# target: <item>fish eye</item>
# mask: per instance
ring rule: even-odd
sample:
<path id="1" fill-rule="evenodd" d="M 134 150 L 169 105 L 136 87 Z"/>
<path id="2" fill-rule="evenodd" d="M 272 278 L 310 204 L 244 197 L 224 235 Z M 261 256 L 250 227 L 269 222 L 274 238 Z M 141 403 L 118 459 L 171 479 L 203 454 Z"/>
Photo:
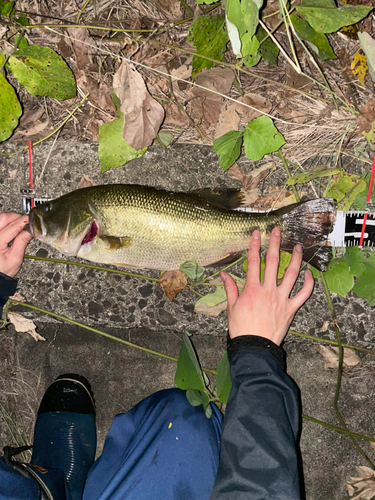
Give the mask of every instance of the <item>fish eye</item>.
<path id="1" fill-rule="evenodd" d="M 45 205 L 44 208 L 44 212 L 46 212 L 46 213 L 51 211 L 53 207 L 53 204 L 51 203 L 49 203 Z"/>

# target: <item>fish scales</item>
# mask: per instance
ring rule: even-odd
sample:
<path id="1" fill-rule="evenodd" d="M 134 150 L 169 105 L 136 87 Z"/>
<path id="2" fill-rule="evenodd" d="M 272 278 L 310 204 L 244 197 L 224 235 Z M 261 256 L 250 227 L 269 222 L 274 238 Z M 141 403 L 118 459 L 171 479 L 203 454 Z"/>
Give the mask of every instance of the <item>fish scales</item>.
<path id="1" fill-rule="evenodd" d="M 80 189 L 33 209 L 30 215 L 30 226 L 33 236 L 69 255 L 74 255 L 94 262 L 163 270 L 176 270 L 186 261 L 193 260 L 204 267 L 246 251 L 253 230 L 261 230 L 262 242 L 266 244 L 273 228 L 277 225 L 281 228 L 284 248 L 289 252 L 297 242 L 309 247 L 310 255 L 319 268 L 324 268 L 329 260 L 326 249 L 310 251 L 314 245 L 323 244 L 333 223 L 334 211 L 332 200 L 326 199 L 315 200 L 264 214 L 248 213 L 231 210 L 241 204 L 241 195 L 233 189 L 226 194 L 212 192 L 175 193 L 139 185 L 104 185 Z"/>

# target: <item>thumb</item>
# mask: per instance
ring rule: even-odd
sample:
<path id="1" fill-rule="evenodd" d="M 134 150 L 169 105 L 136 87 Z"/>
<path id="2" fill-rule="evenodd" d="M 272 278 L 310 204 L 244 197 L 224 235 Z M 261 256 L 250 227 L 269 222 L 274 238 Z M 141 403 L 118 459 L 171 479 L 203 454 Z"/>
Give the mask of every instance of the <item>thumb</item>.
<path id="1" fill-rule="evenodd" d="M 227 296 L 228 308 L 232 307 L 234 305 L 237 300 L 239 294 L 238 293 L 238 288 L 236 283 L 232 277 L 227 273 L 221 271 L 220 276 L 223 282 L 225 291 Z"/>
<path id="2" fill-rule="evenodd" d="M 16 237 L 13 242 L 11 249 L 11 252 L 17 255 L 23 255 L 29 242 L 30 242 L 32 238 L 31 234 L 26 231 L 21 231 Z"/>

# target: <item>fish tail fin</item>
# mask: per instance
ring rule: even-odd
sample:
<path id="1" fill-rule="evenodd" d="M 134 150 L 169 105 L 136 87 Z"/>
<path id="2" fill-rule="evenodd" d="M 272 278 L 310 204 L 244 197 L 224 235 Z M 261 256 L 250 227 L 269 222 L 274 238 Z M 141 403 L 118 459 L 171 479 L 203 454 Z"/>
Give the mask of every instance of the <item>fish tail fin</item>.
<path id="1" fill-rule="evenodd" d="M 282 223 L 282 249 L 291 252 L 296 244 L 301 244 L 303 251 L 303 260 L 307 262 L 320 271 L 326 271 L 332 256 L 331 248 L 327 244 L 327 237 L 332 230 L 335 222 L 335 216 L 336 212 L 333 199 L 328 198 L 321 198 L 288 206 L 278 210 Z"/>

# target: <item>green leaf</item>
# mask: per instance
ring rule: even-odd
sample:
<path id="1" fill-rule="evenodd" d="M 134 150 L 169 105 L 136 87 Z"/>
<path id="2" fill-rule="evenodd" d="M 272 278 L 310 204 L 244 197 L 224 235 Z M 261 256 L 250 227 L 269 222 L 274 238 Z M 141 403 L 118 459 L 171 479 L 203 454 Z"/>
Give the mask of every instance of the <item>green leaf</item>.
<path id="1" fill-rule="evenodd" d="M 352 205 L 359 194 L 363 192 L 366 188 L 366 182 L 358 176 L 354 175 L 344 174 L 336 180 L 330 183 L 327 188 L 324 195 L 325 196 L 334 198 L 339 204 L 342 210 L 349 210 Z"/>
<path id="2" fill-rule="evenodd" d="M 371 37 L 368 33 L 364 32 L 358 32 L 358 38 L 360 42 L 361 47 L 366 56 L 366 61 L 368 66 L 371 79 L 375 82 L 375 39 Z"/>
<path id="3" fill-rule="evenodd" d="M 226 300 L 226 293 L 224 287 L 217 287 L 215 291 L 215 292 L 207 294 L 199 299 L 196 303 L 195 306 L 196 306 L 202 303 L 205 303 L 210 307 L 214 306 Z"/>
<path id="4" fill-rule="evenodd" d="M 359 194 L 358 195 L 354 201 L 354 206 L 356 210 L 364 211 L 366 209 L 368 188 L 371 176 L 370 172 L 366 173 L 368 174 L 363 174 L 360 176 L 366 183 L 366 189 Z M 370 201 L 374 201 L 372 198 Z"/>
<path id="5" fill-rule="evenodd" d="M 14 12 L 14 6 L 15 2 L 13 1 L 8 1 L 0 0 L 0 14 L 6 17 L 10 17 Z"/>
<path id="6" fill-rule="evenodd" d="M 250 38 L 255 34 L 259 21 L 259 8 L 263 5 L 263 0 L 227 0 L 225 7 L 227 18 L 238 28 L 240 39 L 247 32 Z"/>
<path id="7" fill-rule="evenodd" d="M 265 30 L 259 25 L 256 34 L 256 36 L 260 43 L 259 52 L 262 58 L 267 62 L 272 65 L 277 65 L 278 59 L 279 49 L 277 46 L 267 34 Z"/>
<path id="8" fill-rule="evenodd" d="M 261 60 L 261 55 L 258 49 L 260 45 L 259 41 L 255 35 L 250 38 L 249 34 L 246 32 L 242 38 L 242 52 L 244 57 L 243 61 L 246 67 L 252 67 L 256 65 Z"/>
<path id="9" fill-rule="evenodd" d="M 192 406 L 198 406 L 202 404 L 203 404 L 202 392 L 198 390 L 192 389 L 187 389 L 186 394 L 187 399 Z"/>
<path id="10" fill-rule="evenodd" d="M 59 100 L 63 100 L 75 97 L 76 93 L 76 86 L 74 77 L 72 72 L 65 62 L 56 52 L 49 48 L 35 45 L 27 47 L 23 47 L 10 56 L 7 64 L 14 76 L 25 89 L 32 95 L 48 96 Z"/>
<path id="11" fill-rule="evenodd" d="M 165 148 L 169 146 L 169 144 L 173 141 L 174 137 L 172 133 L 168 131 L 163 130 L 159 130 L 157 136 L 163 148 L 164 147 Z"/>
<path id="12" fill-rule="evenodd" d="M 283 136 L 278 132 L 271 119 L 266 116 L 261 116 L 249 122 L 244 132 L 244 147 L 246 156 L 250 159 L 256 161 L 261 159 L 264 155 L 278 150 L 285 142 Z"/>
<path id="13" fill-rule="evenodd" d="M 210 404 L 210 400 L 208 395 L 206 392 L 202 392 L 201 395 L 202 395 L 203 407 L 207 418 L 210 418 L 212 414 L 212 409 Z"/>
<path id="14" fill-rule="evenodd" d="M 356 246 L 351 247 L 347 247 L 343 256 L 342 260 L 348 264 L 349 268 L 349 272 L 354 276 L 360 276 L 367 269 L 365 264 L 369 261 L 365 256 L 365 252 L 360 250 L 360 248 Z"/>
<path id="15" fill-rule="evenodd" d="M 20 36 L 16 36 L 15 38 L 15 42 L 17 44 L 18 42 L 18 48 L 21 49 L 26 48 L 24 47 L 29 47 L 29 45 L 27 41 L 24 37 L 20 38 Z M 19 40 L 21 41 L 18 41 Z"/>
<path id="16" fill-rule="evenodd" d="M 223 60 L 227 44 L 229 40 L 227 31 L 225 25 L 225 19 L 218 16 L 201 15 L 192 24 L 188 32 L 188 41 L 197 48 L 197 54 L 221 61 Z M 192 76 L 194 77 L 205 68 L 209 69 L 219 64 L 193 55 L 192 67 Z"/>
<path id="17" fill-rule="evenodd" d="M 17 126 L 19 117 L 22 115 L 22 109 L 14 88 L 9 84 L 4 75 L 0 73 L 0 142 L 4 141 L 10 137 Z"/>
<path id="18" fill-rule="evenodd" d="M 116 107 L 116 114 L 120 117 L 99 127 L 99 143 L 98 154 L 101 166 L 101 172 L 103 173 L 107 171 L 111 168 L 116 168 L 123 165 L 133 159 L 140 157 L 147 151 L 147 147 L 137 150 L 131 147 L 123 137 L 123 114 L 120 110 L 120 100 L 114 92 L 112 95 L 112 99 Z"/>
<path id="19" fill-rule="evenodd" d="M 205 386 L 202 371 L 196 354 L 190 339 L 186 332 L 183 337 L 183 343 L 178 357 L 177 368 L 175 376 L 175 383 L 177 387 L 183 390 L 192 389 L 203 391 L 205 390 Z"/>
<path id="20" fill-rule="evenodd" d="M 317 178 L 327 177 L 339 174 L 342 170 L 339 168 L 328 168 L 321 166 L 316 168 L 312 171 L 299 174 L 292 176 L 287 180 L 286 184 L 289 185 L 303 184 L 311 181 Z"/>
<path id="21" fill-rule="evenodd" d="M 296 15 L 291 13 L 290 18 L 292 23 L 298 35 L 302 40 L 306 41 L 312 50 L 323 60 L 336 59 L 336 55 L 333 51 L 327 38 L 324 34 L 318 33 L 309 25 L 310 24 Z"/>
<path id="22" fill-rule="evenodd" d="M 370 306 L 375 306 L 375 289 L 374 285 L 375 281 L 375 266 L 373 265 L 366 264 L 366 271 L 360 276 L 358 278 L 354 286 L 353 291 L 358 297 L 363 298 L 368 300 Z"/>
<path id="23" fill-rule="evenodd" d="M 200 5 L 205 4 L 210 5 L 214 3 L 217 3 L 218 0 L 197 0 L 197 4 Z"/>
<path id="24" fill-rule="evenodd" d="M 280 259 L 278 271 L 277 279 L 282 279 L 288 266 L 289 266 L 292 254 L 285 252 L 281 251 L 283 252 L 280 252 Z"/>
<path id="25" fill-rule="evenodd" d="M 13 18 L 13 22 L 14 21 L 22 26 L 29 26 L 29 21 L 27 17 L 21 14 L 18 18 Z M 28 43 L 27 46 L 29 45 Z M 20 46 L 19 47 L 20 49 Z"/>
<path id="26" fill-rule="evenodd" d="M 230 376 L 230 367 L 227 352 L 224 356 L 217 368 L 217 375 L 216 382 L 217 396 L 221 402 L 226 404 L 228 400 L 229 395 L 232 384 Z"/>
<path id="27" fill-rule="evenodd" d="M 214 140 L 213 145 L 214 151 L 220 155 L 220 166 L 224 172 L 230 168 L 240 155 L 241 151 L 241 147 L 243 138 L 243 132 L 239 131 L 230 131 L 222 136 Z"/>
<path id="28" fill-rule="evenodd" d="M 352 289 L 354 284 L 354 280 L 353 276 L 349 271 L 349 266 L 347 262 L 344 262 L 339 259 L 333 259 L 329 265 L 327 270 L 324 274 L 326 281 L 327 285 L 331 291 L 340 295 L 346 297 L 347 293 Z"/>
<path id="29" fill-rule="evenodd" d="M 372 7 L 345 5 L 339 8 L 337 8 L 334 0 L 304 0 L 301 4 L 296 7 L 297 12 L 303 15 L 314 30 L 319 33 L 330 33 L 335 32 L 344 26 L 354 25 L 367 16 L 372 9 Z"/>
<path id="30" fill-rule="evenodd" d="M 198 265 L 195 261 L 191 260 L 184 263 L 184 264 L 180 265 L 179 270 L 183 272 L 191 279 L 198 279 L 204 274 L 205 268 Z"/>

